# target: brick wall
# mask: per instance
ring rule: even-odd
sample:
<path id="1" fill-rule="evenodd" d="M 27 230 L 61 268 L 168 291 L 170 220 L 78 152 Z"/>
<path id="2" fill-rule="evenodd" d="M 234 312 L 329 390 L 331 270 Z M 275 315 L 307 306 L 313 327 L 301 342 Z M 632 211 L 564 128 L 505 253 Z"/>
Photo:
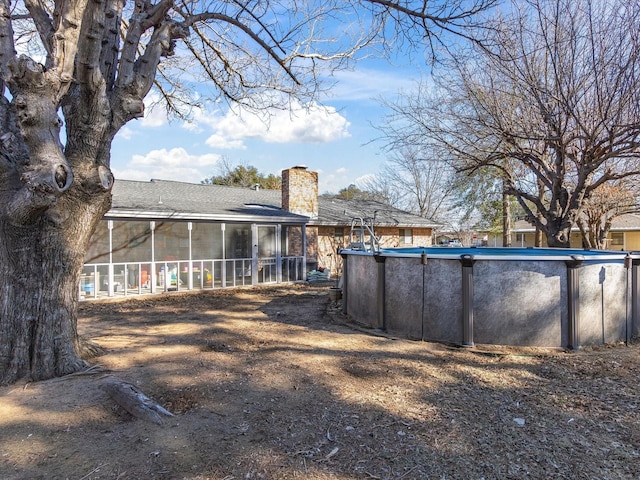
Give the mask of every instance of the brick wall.
<path id="1" fill-rule="evenodd" d="M 377 236 L 380 238 L 380 243 L 382 248 L 421 246 L 427 247 L 432 245 L 432 228 L 409 228 L 412 230 L 413 240 L 411 244 L 400 244 L 399 233 L 399 228 L 393 227 L 380 227 L 375 228 Z"/>
<path id="2" fill-rule="evenodd" d="M 336 253 L 339 248 L 348 248 L 350 240 L 349 241 L 350 226 L 338 227 L 343 228 L 344 236 L 341 241 L 335 237 L 335 227 L 331 226 L 320 226 L 317 232 L 317 257 L 318 265 L 330 269 L 332 277 L 339 276 L 342 274 L 342 257 Z M 376 227 L 375 231 L 380 240 L 380 245 L 382 248 L 420 246 L 432 246 L 432 228 L 412 228 L 413 237 L 413 241 L 411 245 L 399 245 L 399 231 L 398 227 Z"/>
<path id="3" fill-rule="evenodd" d="M 293 213 L 307 216 L 313 219 L 318 219 L 318 173 L 306 169 L 306 167 L 294 167 L 282 171 L 282 208 Z"/>

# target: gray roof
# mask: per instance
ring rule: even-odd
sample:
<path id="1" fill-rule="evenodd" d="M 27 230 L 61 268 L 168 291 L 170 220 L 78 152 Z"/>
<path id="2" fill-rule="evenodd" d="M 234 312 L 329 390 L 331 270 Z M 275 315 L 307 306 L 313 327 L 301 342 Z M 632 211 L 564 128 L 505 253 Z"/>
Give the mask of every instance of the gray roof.
<path id="1" fill-rule="evenodd" d="M 198 184 L 160 180 L 152 180 L 148 182 L 125 180 L 116 180 L 113 189 L 113 197 L 112 208 L 105 217 L 110 218 L 146 218 L 150 219 L 173 218 L 183 220 L 201 220 L 250 222 L 307 223 L 311 225 L 342 226 L 350 226 L 353 217 L 375 217 L 375 226 L 426 227 L 434 227 L 440 225 L 432 221 L 374 201 L 319 198 L 319 218 L 311 220 L 305 216 L 293 214 L 281 208 L 281 191 Z"/>
<path id="2" fill-rule="evenodd" d="M 309 222 L 313 225 L 350 225 L 353 218 L 375 218 L 373 222 L 375 226 L 380 226 L 422 228 L 434 228 L 442 225 L 431 220 L 400 210 L 379 202 L 368 200 L 349 200 L 334 198 L 319 198 L 319 207 L 318 220 L 313 220 Z"/>
<path id="3" fill-rule="evenodd" d="M 113 189 L 112 209 L 107 213 L 106 218 L 147 218 L 151 219 L 170 218 L 182 220 L 200 220 L 250 222 L 270 222 L 303 224 L 308 222 L 308 217 L 291 213 L 280 209 L 280 191 L 257 190 L 253 189 L 158 180 L 147 182 L 124 180 L 116 180 Z"/>

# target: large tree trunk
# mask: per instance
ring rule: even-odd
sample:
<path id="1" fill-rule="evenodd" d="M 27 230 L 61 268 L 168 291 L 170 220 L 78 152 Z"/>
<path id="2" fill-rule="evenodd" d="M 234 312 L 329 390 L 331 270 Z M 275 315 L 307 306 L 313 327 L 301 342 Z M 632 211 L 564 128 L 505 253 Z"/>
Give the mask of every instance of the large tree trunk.
<path id="1" fill-rule="evenodd" d="M 542 204 L 544 200 L 545 189 L 545 185 L 541 178 L 537 178 L 537 197 L 540 204 Z M 536 225 L 534 241 L 534 247 L 543 247 L 543 231 Z M 538 209 L 535 215 L 538 221 L 542 224 L 543 216 Z"/>
<path id="2" fill-rule="evenodd" d="M 38 380 L 73 372 L 86 366 L 79 355 L 77 332 L 77 311 L 79 278 L 88 241 L 97 224 L 109 207 L 113 177 L 106 164 L 111 135 L 98 128 L 76 132 L 68 129 L 66 148 L 61 144 L 59 131 L 62 123 L 58 115 L 58 101 L 67 79 L 25 57 L 18 57 L 11 64 L 13 100 L 0 99 L 0 132 L 5 132 L 0 139 L 0 281 L 0 383 L 10 383 L 22 378 Z M 73 123 L 72 115 L 67 115 L 67 124 Z"/>
<path id="3" fill-rule="evenodd" d="M 547 243 L 549 247 L 558 248 L 570 248 L 570 235 L 571 231 L 570 227 L 561 227 L 553 228 L 553 226 L 549 226 L 549 230 L 547 232 Z"/>
<path id="4" fill-rule="evenodd" d="M 111 191 L 114 179 L 109 167 L 111 143 L 116 133 L 130 120 L 143 115 L 143 99 L 150 90 L 161 58 L 172 54 L 176 39 L 186 37 L 188 28 L 165 15 L 172 6 L 172 2 L 136 4 L 122 49 L 120 22 L 124 1 L 118 0 L 91 5 L 82 0 L 76 2 L 57 2 L 53 18 L 48 18 L 44 7 L 31 1 L 29 12 L 39 14 L 37 26 L 47 54 L 45 66 L 24 55 L 15 55 L 8 5 L 0 5 L 0 100 L 0 309 L 0 383 L 10 383 L 22 378 L 37 380 L 71 373 L 86 366 L 78 353 L 77 318 L 79 279 L 88 242 L 97 224 L 110 207 Z M 65 119 L 66 145 L 61 144 L 61 108 Z M 151 31 L 148 43 L 140 49 L 139 40 Z"/>
<path id="5" fill-rule="evenodd" d="M 510 197 L 506 190 L 506 182 L 503 181 L 502 204 L 503 216 L 502 220 L 503 226 L 503 247 L 512 247 L 511 217 L 511 210 Z"/>
<path id="6" fill-rule="evenodd" d="M 16 225 L 7 220 L 0 222 L 0 235 L 3 241 L 0 253 L 0 327 L 0 383 L 10 383 L 22 378 L 38 380 L 71 373 L 85 367 L 85 362 L 80 358 L 77 331 L 77 315 L 79 279 L 89 238 L 108 205 L 108 196 L 104 193 L 102 202 L 91 203 L 79 201 L 78 189 L 74 188 L 62 200 L 66 217 L 58 223 L 45 215 L 32 224 Z"/>

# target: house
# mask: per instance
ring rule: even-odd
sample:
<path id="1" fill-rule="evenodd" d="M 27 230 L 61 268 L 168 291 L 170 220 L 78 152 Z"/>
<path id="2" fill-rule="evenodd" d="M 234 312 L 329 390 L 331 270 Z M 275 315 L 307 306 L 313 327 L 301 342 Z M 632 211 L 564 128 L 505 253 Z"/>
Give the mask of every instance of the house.
<path id="1" fill-rule="evenodd" d="M 381 246 L 429 246 L 433 227 L 439 226 L 431 221 L 376 202 L 318 198 L 318 174 L 303 167 L 293 167 L 282 172 L 282 191 L 153 180 L 147 182 L 119 180 L 114 184 L 112 207 L 100 223 L 90 242 L 80 283 L 80 294 L 85 297 L 107 296 L 278 283 L 304 280 L 308 271 L 319 269 L 331 271 L 335 275 L 340 273 L 341 261 L 338 250 L 353 243 L 351 232 L 363 231 L 362 242 L 371 242 L 371 237 L 363 226 L 370 226 Z"/>
<path id="2" fill-rule="evenodd" d="M 607 236 L 607 240 L 606 249 L 611 250 L 640 251 L 640 215 L 636 214 L 625 214 L 613 219 L 611 228 Z M 533 247 L 535 244 L 535 227 L 523 220 L 518 220 L 515 224 L 512 230 L 513 236 L 512 247 Z M 570 240 L 572 248 L 582 248 L 582 234 L 577 226 L 572 229 Z M 546 246 L 546 239 L 543 235 L 543 246 Z M 501 238 L 495 240 L 501 242 Z"/>

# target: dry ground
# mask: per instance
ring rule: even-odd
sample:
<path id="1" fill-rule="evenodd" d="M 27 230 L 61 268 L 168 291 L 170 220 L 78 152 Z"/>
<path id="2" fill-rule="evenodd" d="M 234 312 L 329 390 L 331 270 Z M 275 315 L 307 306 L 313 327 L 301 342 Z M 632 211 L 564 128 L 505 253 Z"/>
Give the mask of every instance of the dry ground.
<path id="1" fill-rule="evenodd" d="M 92 372 L 44 382 L 0 387 L 0 479 L 321 479 L 517 479 L 522 478 L 625 479 L 640 478 L 639 346 L 619 346 L 571 353 L 508 349 L 475 351 L 391 338 L 349 325 L 327 299 L 328 286 L 294 286 L 187 294 L 182 293 L 120 301 L 87 302 L 81 305 L 80 332 L 106 349 L 106 353 L 92 361 L 110 372 Z M 176 414 L 163 427 L 131 417 L 98 387 L 111 374 L 134 384 Z"/>

